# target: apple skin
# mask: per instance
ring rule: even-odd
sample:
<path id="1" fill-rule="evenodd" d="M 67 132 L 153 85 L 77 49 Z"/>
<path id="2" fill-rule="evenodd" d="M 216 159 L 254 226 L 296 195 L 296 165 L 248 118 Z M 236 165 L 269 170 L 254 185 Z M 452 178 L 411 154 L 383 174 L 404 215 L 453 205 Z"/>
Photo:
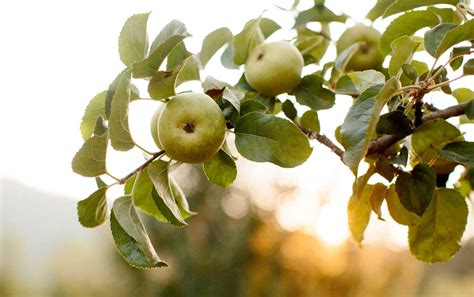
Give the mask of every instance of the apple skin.
<path id="1" fill-rule="evenodd" d="M 360 24 L 358 24 L 346 30 L 340 37 L 336 46 L 338 55 L 350 46 L 358 42 L 362 42 L 362 43 L 357 52 L 351 58 L 346 67 L 346 71 L 362 71 L 370 69 L 379 69 L 384 61 L 384 56 L 380 47 L 380 39 L 381 35 L 380 32 L 373 28 Z"/>
<path id="2" fill-rule="evenodd" d="M 301 72 L 304 65 L 304 60 L 298 49 L 290 43 L 283 41 L 276 41 L 278 42 L 263 43 L 256 46 L 251 52 L 245 64 L 245 77 L 250 86 L 265 95 L 274 96 L 283 93 L 291 92 L 301 81 Z"/>
<path id="3" fill-rule="evenodd" d="M 161 150 L 162 148 L 162 146 L 158 136 L 158 121 L 165 104 L 161 103 L 158 107 L 153 115 L 153 116 L 150 123 L 150 128 L 153 139 L 157 147 Z"/>
<path id="4" fill-rule="evenodd" d="M 211 158 L 220 148 L 224 142 L 226 131 L 226 122 L 223 114 L 217 103 L 210 97 L 205 94 L 188 92 L 180 94 L 172 98 L 165 106 L 159 117 L 158 124 L 158 130 L 159 142 L 168 155 L 173 159 L 181 162 L 194 164 L 203 162 Z"/>

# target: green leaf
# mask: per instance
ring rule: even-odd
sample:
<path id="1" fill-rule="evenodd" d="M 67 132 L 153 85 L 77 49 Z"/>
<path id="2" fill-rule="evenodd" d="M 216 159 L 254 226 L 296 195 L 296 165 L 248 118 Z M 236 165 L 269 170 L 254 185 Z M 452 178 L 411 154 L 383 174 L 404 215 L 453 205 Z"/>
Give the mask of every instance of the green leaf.
<path id="1" fill-rule="evenodd" d="M 256 100 L 246 100 L 248 101 L 244 101 L 241 103 L 240 114 L 242 116 L 249 113 L 254 112 L 265 112 L 267 109 L 265 105 Z"/>
<path id="2" fill-rule="evenodd" d="M 290 121 L 277 117 L 256 112 L 253 112 L 241 117 L 237 123 L 235 129 L 235 144 L 240 154 L 247 159 L 258 162 L 270 162 L 282 167 L 294 167 L 303 163 L 310 155 L 312 151 L 307 137 Z"/>
<path id="3" fill-rule="evenodd" d="M 107 186 L 100 188 L 92 194 L 87 198 L 78 202 L 77 205 L 78 219 L 82 226 L 92 228 L 90 227 L 95 227 L 105 222 L 106 218 L 107 210 L 107 203 L 106 196 Z"/>
<path id="4" fill-rule="evenodd" d="M 266 18 L 261 18 L 260 24 L 260 28 L 265 39 L 266 39 L 270 36 L 275 32 L 282 28 L 281 27 L 281 26 L 274 21 L 274 20 Z"/>
<path id="5" fill-rule="evenodd" d="M 162 200 L 158 195 L 148 174 L 147 170 L 142 170 L 139 174 L 135 185 L 129 191 L 132 195 L 132 199 L 135 206 L 145 213 L 153 217 L 157 220 L 161 222 L 169 223 L 169 221 L 161 212 L 158 206 L 155 202 L 157 199 Z M 173 195 L 183 218 L 185 219 L 194 214 L 189 208 L 186 197 L 181 189 L 174 180 L 170 179 L 170 184 Z"/>
<path id="6" fill-rule="evenodd" d="M 450 4 L 456 6 L 459 2 L 459 0 L 396 0 L 389 6 L 388 6 L 383 15 L 384 18 L 394 14 L 410 10 L 421 7 L 434 5 L 437 4 Z"/>
<path id="7" fill-rule="evenodd" d="M 422 157 L 425 153 L 433 147 L 436 148 L 445 143 L 451 141 L 455 139 L 461 135 L 460 131 L 454 126 L 443 119 L 436 119 L 425 122 L 415 130 L 411 138 L 412 149 L 416 156 Z"/>
<path id="8" fill-rule="evenodd" d="M 160 211 L 167 220 L 173 224 L 177 226 L 182 226 L 187 225 L 183 217 L 177 204 L 171 188 L 169 175 L 168 174 L 168 167 L 169 165 L 166 161 L 158 160 L 153 162 L 147 166 L 147 173 L 154 185 L 157 195 L 153 195 L 154 200 Z"/>
<path id="9" fill-rule="evenodd" d="M 359 93 L 362 93 L 369 88 L 376 85 L 384 84 L 385 82 L 385 75 L 380 72 L 373 70 L 364 70 L 366 71 L 356 72 L 352 72 L 347 74 L 351 79 L 356 89 Z"/>
<path id="10" fill-rule="evenodd" d="M 381 116 L 377 124 L 376 129 L 377 134 L 382 135 L 382 134 L 393 135 L 397 136 L 404 137 L 411 134 L 413 130 L 412 120 L 402 112 L 397 110 L 397 111 L 390 112 Z"/>
<path id="11" fill-rule="evenodd" d="M 474 59 L 469 59 L 463 66 L 463 74 L 466 75 L 474 75 Z"/>
<path id="12" fill-rule="evenodd" d="M 141 223 L 130 196 L 126 195 L 119 198 L 115 200 L 113 206 L 112 210 L 115 217 L 120 225 L 124 230 L 128 234 L 132 237 L 139 242 L 143 241 L 144 229 Z"/>
<path id="13" fill-rule="evenodd" d="M 469 197 L 474 190 L 474 167 L 470 167 L 472 168 L 466 168 L 462 175 L 456 183 L 455 185 L 455 189 L 464 197 L 469 198 Z"/>
<path id="14" fill-rule="evenodd" d="M 94 135 L 100 135 L 104 134 L 107 130 L 108 129 L 105 124 L 105 122 L 102 116 L 99 116 L 99 117 L 96 122 L 96 125 L 94 129 Z"/>
<path id="15" fill-rule="evenodd" d="M 348 205 L 348 218 L 349 228 L 354 239 L 360 244 L 363 239 L 363 235 L 368 224 L 370 219 L 371 211 L 371 207 L 369 199 L 374 187 L 373 185 L 366 185 L 363 190 L 360 196 L 356 195 L 351 196 Z"/>
<path id="16" fill-rule="evenodd" d="M 240 65 L 245 64 L 248 57 L 251 51 L 259 44 L 263 42 L 265 38 L 260 28 L 260 24 L 261 18 L 257 18 L 249 21 L 245 24 L 244 29 L 238 34 L 234 38 L 233 42 L 234 56 L 233 60 L 236 65 Z"/>
<path id="17" fill-rule="evenodd" d="M 138 174 L 134 174 L 125 182 L 124 187 L 124 194 L 126 195 L 130 195 L 132 194 L 133 186 L 135 182 L 137 175 Z"/>
<path id="18" fill-rule="evenodd" d="M 395 76 L 399 79 L 402 73 L 402 68 L 404 64 L 409 64 L 411 61 L 414 53 L 419 45 L 419 43 L 414 41 L 408 36 L 403 36 L 398 38 L 391 43 L 392 55 L 390 62 L 388 71 L 391 77 Z"/>
<path id="19" fill-rule="evenodd" d="M 398 155 L 397 154 L 394 158 L 390 159 L 390 163 L 395 165 L 399 165 L 406 166 L 408 162 L 408 150 L 406 146 L 403 146 Z"/>
<path id="20" fill-rule="evenodd" d="M 107 187 L 108 185 L 99 177 L 97 177 L 95 178 L 96 184 L 98 188 L 99 189 L 103 187 Z"/>
<path id="21" fill-rule="evenodd" d="M 89 103 L 87 106 L 81 122 L 80 128 L 83 139 L 86 140 L 91 136 L 96 126 L 97 119 L 101 116 L 105 117 L 105 102 L 107 91 L 103 91 L 95 96 Z"/>
<path id="22" fill-rule="evenodd" d="M 219 80 L 211 76 L 207 76 L 205 80 L 202 84 L 203 88 L 203 90 L 206 94 L 209 90 L 222 90 L 226 87 L 230 87 L 231 86 L 227 83 Z"/>
<path id="23" fill-rule="evenodd" d="M 164 27 L 160 32 L 153 42 L 150 48 L 150 53 L 148 57 L 141 61 L 133 64 L 133 77 L 138 78 L 151 77 L 160 67 L 164 60 L 177 44 L 178 44 L 185 38 L 190 36 L 186 29 L 184 24 L 176 20 L 173 20 Z"/>
<path id="24" fill-rule="evenodd" d="M 134 147 L 134 143 L 130 133 L 128 119 L 128 107 L 130 100 L 130 93 L 131 70 L 129 69 L 123 72 L 118 82 L 117 87 L 112 99 L 111 106 L 111 112 L 109 120 L 109 131 L 111 143 L 113 148 L 120 151 L 127 151 Z"/>
<path id="25" fill-rule="evenodd" d="M 155 219 L 161 222 L 169 222 L 163 215 L 156 204 L 152 196 L 152 193 L 154 189 L 153 183 L 148 175 L 148 170 L 144 170 L 139 172 L 132 188 L 130 192 L 134 205 L 140 209 L 140 210 L 149 215 L 155 217 Z"/>
<path id="26" fill-rule="evenodd" d="M 318 110 L 329 109 L 334 105 L 335 101 L 335 97 L 334 93 L 323 87 L 324 79 L 316 75 L 309 75 L 304 77 L 300 83 L 295 89 L 290 92 L 290 95 L 294 95 L 298 103 L 308 106 L 312 109 L 317 111 Z"/>
<path id="27" fill-rule="evenodd" d="M 453 95 L 458 102 L 459 103 L 463 103 L 468 102 L 472 100 L 474 100 L 474 91 L 468 88 L 458 88 L 452 92 L 452 97 Z"/>
<path id="28" fill-rule="evenodd" d="M 395 189 L 395 185 L 391 185 L 387 193 L 386 198 L 387 207 L 392 218 L 398 223 L 404 225 L 411 226 L 416 225 L 420 222 L 420 217 L 414 213 L 409 211 L 403 206 L 397 193 Z"/>
<path id="29" fill-rule="evenodd" d="M 166 70 L 167 72 L 171 72 L 177 67 L 183 63 L 188 57 L 192 56 L 192 53 L 188 51 L 185 45 L 184 41 L 178 43 L 172 50 L 167 57 L 167 61 Z"/>
<path id="30" fill-rule="evenodd" d="M 411 173 L 401 172 L 396 181 L 396 190 L 402 204 L 407 210 L 417 214 L 417 215 L 422 216 L 429 204 L 433 196 L 436 185 L 436 175 L 435 171 L 425 164 L 419 162 L 413 169 Z"/>
<path id="31" fill-rule="evenodd" d="M 232 157 L 228 155 L 225 151 L 219 150 L 212 158 L 207 161 L 203 163 L 203 169 L 208 179 L 211 183 L 225 187 L 231 186 L 237 175 L 237 168 L 235 162 Z"/>
<path id="32" fill-rule="evenodd" d="M 191 36 L 187 31 L 185 25 L 181 22 L 177 20 L 173 20 L 166 25 L 165 25 L 154 40 L 150 48 L 150 57 L 156 52 L 159 50 L 164 50 L 169 52 L 168 49 L 172 49 L 185 38 Z M 178 42 L 171 42 L 174 40 L 179 39 L 181 40 Z M 167 47 L 162 46 L 167 45 Z"/>
<path id="33" fill-rule="evenodd" d="M 387 7 L 395 1 L 396 0 L 377 0 L 376 4 L 375 5 L 369 12 L 366 16 L 366 18 L 371 19 L 369 20 L 374 21 L 378 18 L 382 16 Z"/>
<path id="34" fill-rule="evenodd" d="M 412 82 L 416 80 L 418 76 L 418 71 L 417 73 L 416 67 L 410 64 L 403 64 L 402 67 L 403 74 Z"/>
<path id="35" fill-rule="evenodd" d="M 294 28 L 299 28 L 310 22 L 318 22 L 322 23 L 337 22 L 343 23 L 349 18 L 345 15 L 337 15 L 329 9 L 323 5 L 315 5 L 315 6 L 307 10 L 300 12 L 296 18 Z"/>
<path id="36" fill-rule="evenodd" d="M 354 94 L 358 95 L 359 93 L 356 88 L 350 77 L 347 75 L 342 75 L 337 81 L 336 86 L 334 90 L 338 94 L 346 94 L 350 95 Z"/>
<path id="37" fill-rule="evenodd" d="M 418 259 L 430 263 L 446 261 L 450 260 L 455 253 L 460 249 L 460 241 L 467 222 L 468 210 L 465 200 L 456 190 L 441 188 L 436 190 L 435 194 L 429 206 L 423 215 L 418 225 L 409 227 L 409 242 L 411 253 Z"/>
<path id="38" fill-rule="evenodd" d="M 238 112 L 240 112 L 240 100 L 242 100 L 243 99 L 245 95 L 243 91 L 230 87 L 225 87 L 222 96 L 223 100 L 225 100 L 229 102 L 237 111 Z"/>
<path id="39" fill-rule="evenodd" d="M 263 42 L 267 37 L 280 28 L 280 26 L 271 20 L 259 17 L 259 18 L 251 20 L 245 24 L 244 29 L 238 34 L 234 37 L 232 45 L 233 49 L 233 61 L 236 65 L 240 65 L 245 64 L 249 54 L 257 45 Z"/>
<path id="40" fill-rule="evenodd" d="M 144 14 L 137 14 L 130 17 L 125 23 L 122 28 L 119 38 L 119 50 L 120 58 L 126 66 L 130 66 L 134 63 L 143 60 L 147 54 L 148 46 L 147 26 L 148 18 L 150 13 L 146 13 Z"/>
<path id="41" fill-rule="evenodd" d="M 200 62 L 201 68 L 204 68 L 215 53 L 226 44 L 232 41 L 233 36 L 231 31 L 228 28 L 224 27 L 216 30 L 208 34 L 203 41 L 201 50 L 197 57 Z"/>
<path id="42" fill-rule="evenodd" d="M 383 156 L 379 156 L 375 163 L 375 169 L 376 173 L 377 173 L 383 177 L 388 181 L 391 182 L 395 176 L 395 169 L 389 159 L 382 155 Z"/>
<path id="43" fill-rule="evenodd" d="M 313 110 L 309 110 L 305 112 L 301 118 L 300 123 L 302 127 L 310 130 L 314 132 L 320 132 L 320 124 L 317 112 Z"/>
<path id="44" fill-rule="evenodd" d="M 462 47 L 454 47 L 450 55 L 451 58 L 457 57 L 450 62 L 450 65 L 454 72 L 456 70 L 461 66 L 462 66 L 463 60 L 463 55 L 466 55 L 470 53 L 470 47 L 464 46 Z"/>
<path id="45" fill-rule="evenodd" d="M 282 105 L 282 109 L 285 115 L 288 119 L 293 120 L 297 117 L 297 111 L 292 102 L 292 101 L 287 99 Z"/>
<path id="46" fill-rule="evenodd" d="M 343 50 L 336 58 L 334 64 L 334 68 L 343 73 L 347 65 L 356 52 L 359 50 L 360 43 L 355 43 Z"/>
<path id="47" fill-rule="evenodd" d="M 347 114 L 341 129 L 341 143 L 346 150 L 344 153 L 344 162 L 352 171 L 356 176 L 359 164 L 364 157 L 367 151 L 369 143 L 374 135 L 381 110 L 397 89 L 399 84 L 397 78 L 392 78 L 384 85 L 379 85 L 373 86 L 364 91 L 354 103 Z"/>
<path id="48" fill-rule="evenodd" d="M 83 145 L 80 149 L 75 155 L 72 161 L 72 170 L 76 173 L 86 177 L 93 177 L 101 175 L 106 173 L 106 154 L 108 142 L 108 135 L 109 134 L 105 133 L 101 135 L 95 135 L 88 139 Z"/>
<path id="49" fill-rule="evenodd" d="M 127 68 L 120 72 L 117 76 L 109 86 L 106 97 L 105 102 L 105 109 L 106 119 L 110 119 L 112 101 L 117 89 L 118 84 L 124 73 L 130 69 Z M 140 97 L 138 89 L 132 84 L 131 85 L 130 96 L 130 100 L 134 100 L 139 98 Z"/>
<path id="50" fill-rule="evenodd" d="M 387 191 L 388 191 L 387 186 L 381 183 L 376 183 L 378 184 L 375 184 L 369 198 L 369 201 L 372 211 L 376 213 L 378 217 L 378 219 L 383 220 L 381 210 L 381 206 L 383 202 L 385 199 Z"/>
<path id="51" fill-rule="evenodd" d="M 382 35 L 380 42 L 381 48 L 383 53 L 388 54 L 391 50 L 390 46 L 391 42 L 405 35 L 410 36 L 419 30 L 425 27 L 433 27 L 439 24 L 441 17 L 443 23 L 459 23 L 460 19 L 456 12 L 448 8 L 444 9 L 440 8 L 431 7 L 423 11 L 414 11 L 406 13 L 397 18 L 390 23 Z"/>
<path id="52" fill-rule="evenodd" d="M 451 47 L 461 42 L 470 40 L 474 40 L 474 20 L 472 19 L 460 25 L 449 31 L 445 34 L 436 50 L 434 57 L 438 58 L 447 50 Z"/>
<path id="53" fill-rule="evenodd" d="M 182 65 L 177 66 L 177 69 L 173 71 L 178 73 L 177 74 L 177 75 L 175 83 L 175 88 L 185 82 L 195 80 L 200 80 L 199 63 L 196 59 L 196 57 L 195 56 L 191 56 L 185 60 Z"/>
<path id="54" fill-rule="evenodd" d="M 233 59 L 234 57 L 234 48 L 231 42 L 228 45 L 221 56 L 221 63 L 225 68 L 230 69 L 239 69 L 239 66 L 235 64 Z"/>
<path id="55" fill-rule="evenodd" d="M 429 71 L 429 68 L 427 64 L 426 63 L 415 60 L 413 60 L 410 65 L 414 66 L 417 72 L 417 74 L 422 74 Z"/>
<path id="56" fill-rule="evenodd" d="M 436 50 L 441 42 L 441 41 L 447 32 L 451 30 L 457 26 L 456 24 L 444 23 L 438 25 L 432 29 L 427 31 L 424 36 L 424 46 L 427 52 L 431 54 L 433 56 L 435 56 Z"/>
<path id="57" fill-rule="evenodd" d="M 171 188 L 173 195 L 174 196 L 179 209 L 182 216 L 185 219 L 196 214 L 196 213 L 190 210 L 189 207 L 187 199 L 183 191 L 175 180 L 171 178 L 170 180 Z M 156 191 L 153 192 L 156 193 Z"/>
<path id="58" fill-rule="evenodd" d="M 113 237 L 118 251 L 123 258 L 132 266 L 138 268 L 152 268 L 168 266 L 166 263 L 160 260 L 153 247 L 147 233 L 142 224 L 132 204 L 130 196 L 123 196 L 115 201 L 110 217 L 110 224 Z"/>
<path id="59" fill-rule="evenodd" d="M 328 24 L 321 24 L 321 32 L 316 32 L 304 27 L 298 28 L 297 33 L 297 38 L 295 42 L 295 45 L 303 56 L 304 62 L 305 65 L 314 64 L 318 64 L 326 52 L 328 47 L 330 43 L 328 37 L 324 32 L 329 30 Z"/>
<path id="60" fill-rule="evenodd" d="M 196 60 L 195 56 L 190 56 L 177 66 L 171 71 L 156 71 L 149 83 L 148 87 L 148 91 L 152 99 L 165 99 L 176 95 L 176 88 L 182 83 L 186 81 L 199 80 L 200 78 L 198 61 Z"/>
<path id="61" fill-rule="evenodd" d="M 474 167 L 474 142 L 460 141 L 454 142 L 448 144 L 441 150 L 437 150 L 437 153 L 444 159 L 460 163 L 466 166 L 470 166 Z"/>

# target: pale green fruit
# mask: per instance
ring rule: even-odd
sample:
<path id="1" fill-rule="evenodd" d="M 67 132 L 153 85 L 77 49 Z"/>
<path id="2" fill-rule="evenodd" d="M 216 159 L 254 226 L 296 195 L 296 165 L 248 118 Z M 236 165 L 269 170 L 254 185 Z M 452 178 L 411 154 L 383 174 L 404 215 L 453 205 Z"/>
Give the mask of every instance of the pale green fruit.
<path id="1" fill-rule="evenodd" d="M 357 52 L 351 58 L 346 67 L 346 71 L 362 71 L 370 69 L 376 69 L 380 68 L 384 60 L 384 58 L 380 46 L 380 40 L 381 34 L 376 29 L 360 24 L 358 24 L 348 29 L 342 34 L 337 42 L 337 53 L 338 55 L 351 45 L 360 42 L 361 44 Z"/>
<path id="2" fill-rule="evenodd" d="M 159 105 L 152 117 L 150 124 L 151 133 L 154 141 L 157 147 L 161 150 L 162 148 L 162 146 L 158 136 L 158 121 L 165 104 L 164 105 L 163 103 Z"/>
<path id="3" fill-rule="evenodd" d="M 293 45 L 284 41 L 277 42 L 263 43 L 256 46 L 251 52 L 245 65 L 245 77 L 250 86 L 263 94 L 273 96 L 283 93 L 291 92 L 301 81 L 301 72 L 304 65 L 304 60 L 298 49 Z"/>
<path id="4" fill-rule="evenodd" d="M 196 93 L 183 93 L 172 98 L 165 106 L 159 117 L 158 124 L 158 131 L 159 141 L 166 152 L 172 159 L 186 163 L 201 163 L 211 158 L 220 148 L 224 141 L 226 130 L 226 123 L 222 111 L 214 100 L 206 94 Z"/>

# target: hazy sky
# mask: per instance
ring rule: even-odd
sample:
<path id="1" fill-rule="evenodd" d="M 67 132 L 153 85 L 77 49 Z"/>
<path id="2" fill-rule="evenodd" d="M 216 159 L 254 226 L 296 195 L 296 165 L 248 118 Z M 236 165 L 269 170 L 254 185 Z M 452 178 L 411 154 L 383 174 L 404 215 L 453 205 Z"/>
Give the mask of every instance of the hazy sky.
<path id="1" fill-rule="evenodd" d="M 228 1 L 141 0 L 125 1 L 112 0 L 54 1 L 15 0 L 0 2 L 0 27 L 2 39 L 0 80 L 2 85 L 1 132 L 2 138 L 0 172 L 2 176 L 21 180 L 27 184 L 74 199 L 82 199 L 95 189 L 94 179 L 87 179 L 73 173 L 70 168 L 71 159 L 83 143 L 79 130 L 79 124 L 85 108 L 90 99 L 99 92 L 106 89 L 111 81 L 124 67 L 119 58 L 117 48 L 118 35 L 125 20 L 133 14 L 152 11 L 149 22 L 149 34 L 151 41 L 162 27 L 172 19 L 181 19 L 193 36 L 186 41 L 189 49 L 195 53 L 199 51 L 202 40 L 208 33 L 222 26 L 229 27 L 236 35 L 247 21 L 256 17 L 266 9 L 265 16 L 275 18 L 285 29 L 272 38 L 288 38 L 284 31 L 292 26 L 293 19 L 290 13 L 279 10 L 273 3 L 289 8 L 293 1 L 250 0 Z M 329 217 L 337 215 L 345 218 L 345 205 L 350 195 L 352 179 L 350 172 L 327 148 L 315 144 L 315 151 L 308 163 L 295 169 L 279 169 L 269 164 L 253 164 L 253 173 L 267 174 L 270 167 L 277 174 L 295 180 L 306 189 L 297 202 L 287 207 L 285 213 L 279 213 L 280 221 L 289 226 L 299 224 L 297 218 L 304 218 L 302 211 L 312 212 L 312 201 L 304 198 L 316 195 L 328 187 L 334 188 L 329 198 L 339 197 L 323 214 Z M 345 12 L 360 21 L 375 1 L 328 0 L 326 4 L 337 13 Z M 335 110 L 320 113 L 322 129 L 332 137 L 335 126 L 341 123 L 345 113 L 351 102 L 349 98 L 338 98 Z M 122 176 L 142 161 L 142 155 L 138 152 L 126 154 L 113 153 L 108 158 L 123 159 L 121 166 L 108 168 L 118 176 Z M 132 122 L 150 116 L 153 108 L 131 106 L 131 133 L 142 130 L 148 131 L 148 123 L 144 121 Z M 239 73 L 224 70 L 216 58 L 209 65 L 204 74 L 227 79 L 231 84 Z M 152 144 L 150 136 L 133 135 L 147 147 Z M 301 1 L 300 8 L 309 8 L 314 1 Z M 342 32 L 344 25 L 336 25 L 334 31 L 336 36 Z M 447 99 L 440 105 L 448 105 L 451 101 Z"/>
<path id="2" fill-rule="evenodd" d="M 72 173 L 70 169 L 70 162 L 75 152 L 82 144 L 79 128 L 80 119 L 89 100 L 97 93 L 105 89 L 123 67 L 117 52 L 117 40 L 122 24 L 132 14 L 152 11 L 149 23 L 150 40 L 154 37 L 164 25 L 173 19 L 178 19 L 185 23 L 193 37 L 186 41 L 189 48 L 197 52 L 204 37 L 214 29 L 224 26 L 229 27 L 236 35 L 248 19 L 254 18 L 267 8 L 266 16 L 275 17 L 286 28 L 292 27 L 292 15 L 279 10 L 272 3 L 287 7 L 291 6 L 292 1 L 271 1 L 267 0 L 249 1 L 185 1 L 181 0 L 165 1 L 111 1 L 107 0 L 93 1 L 16 0 L 2 2 L 0 12 L 0 28 L 3 41 L 0 50 L 2 59 L 1 80 L 3 86 L 1 116 L 2 141 L 0 169 L 2 176 L 12 177 L 43 189 L 77 198 L 82 197 L 95 187 L 93 182 Z M 362 17 L 372 1 L 356 1 L 345 1 L 344 10 L 352 15 Z M 208 73 L 220 78 L 221 73 L 227 74 L 217 61 L 209 66 L 216 71 Z M 302 1 L 301 7 L 309 7 L 313 1 Z M 338 13 L 341 5 L 335 8 Z"/>

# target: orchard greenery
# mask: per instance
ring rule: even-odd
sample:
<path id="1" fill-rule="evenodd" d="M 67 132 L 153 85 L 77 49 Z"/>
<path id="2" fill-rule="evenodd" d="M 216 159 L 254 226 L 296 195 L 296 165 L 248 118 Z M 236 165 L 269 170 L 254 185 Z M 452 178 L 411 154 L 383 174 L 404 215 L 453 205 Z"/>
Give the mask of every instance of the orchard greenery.
<path id="1" fill-rule="evenodd" d="M 125 22 L 119 37 L 119 52 L 124 68 L 104 91 L 97 94 L 87 106 L 80 127 L 84 143 L 73 158 L 72 170 L 84 177 L 95 177 L 98 189 L 77 205 L 79 221 L 84 227 L 95 227 L 109 220 L 117 250 L 130 265 L 140 268 L 152 268 L 166 266 L 153 247 L 140 217 L 140 212 L 176 226 L 185 226 L 187 218 L 194 215 L 179 184 L 170 175 L 171 170 L 183 163 L 201 163 L 209 182 L 228 188 L 237 176 L 236 154 L 229 149 L 228 142 L 233 141 L 241 157 L 256 162 L 270 162 L 280 167 L 291 168 L 304 163 L 312 153 L 311 141 L 318 141 L 335 153 L 354 175 L 353 193 L 348 202 L 348 223 L 354 239 L 360 244 L 372 212 L 382 219 L 381 206 L 385 202 L 393 220 L 408 227 L 408 241 L 413 257 L 431 263 L 449 260 L 459 250 L 468 215 L 467 200 L 474 190 L 474 143 L 466 140 L 458 127 L 474 122 L 474 92 L 469 88 L 451 89 L 451 82 L 474 74 L 474 13 L 467 0 L 379 0 L 366 16 L 369 21 L 387 17 L 391 22 L 384 31 L 358 24 L 337 40 L 331 38 L 331 24 L 347 22 L 349 16 L 336 14 L 326 7 L 323 0 L 315 0 L 314 7 L 298 12 L 298 0 L 287 13 L 294 15 L 293 39 L 268 43 L 266 39 L 281 28 L 277 21 L 260 16 L 247 22 L 236 36 L 227 28 L 218 28 L 203 39 L 201 52 L 191 54 L 186 47 L 186 38 L 190 36 L 184 24 L 175 19 L 166 25 L 150 44 L 147 34 L 148 13 L 133 15 Z M 151 99 L 162 102 L 151 123 L 151 132 L 160 152 L 146 152 L 147 160 L 124 177 L 114 177 L 107 171 L 106 156 L 109 150 L 128 151 L 135 147 L 143 150 L 130 134 L 128 112 L 130 101 Z M 318 111 L 332 109 L 337 95 L 339 100 L 353 100 L 352 106 L 336 131 L 323 131 L 335 137 L 336 142 L 323 135 L 318 118 Z M 220 58 L 223 67 L 242 71 L 241 79 L 235 84 L 219 80 L 219 74 L 202 78 L 200 71 L 222 47 L 224 51 Z M 424 96 L 433 92 L 444 92 L 443 97 L 454 97 L 459 103 L 445 109 L 437 108 L 438 102 L 425 103 Z M 202 81 L 202 93 L 177 93 L 176 88 L 186 81 Z M 112 206 L 107 205 L 107 190 L 116 185 L 124 185 L 123 197 L 116 197 Z M 451 189 L 446 187 L 446 181 L 456 166 L 462 166 L 464 173 Z M 338 48 L 336 60 L 320 64 L 329 47 Z M 141 78 L 148 83 L 148 94 L 140 93 L 134 82 Z M 317 65 L 317 71 L 301 77 L 301 66 Z M 106 185 L 102 176 L 110 176 L 115 182 Z M 307 28 L 309 23 L 319 24 L 318 31 Z M 385 178 L 384 182 L 372 183 L 376 175 Z M 414 59 L 417 52 L 425 52 L 423 60 Z M 460 118 L 456 125 L 446 120 L 454 117 Z M 231 131 L 236 138 L 225 137 Z"/>

